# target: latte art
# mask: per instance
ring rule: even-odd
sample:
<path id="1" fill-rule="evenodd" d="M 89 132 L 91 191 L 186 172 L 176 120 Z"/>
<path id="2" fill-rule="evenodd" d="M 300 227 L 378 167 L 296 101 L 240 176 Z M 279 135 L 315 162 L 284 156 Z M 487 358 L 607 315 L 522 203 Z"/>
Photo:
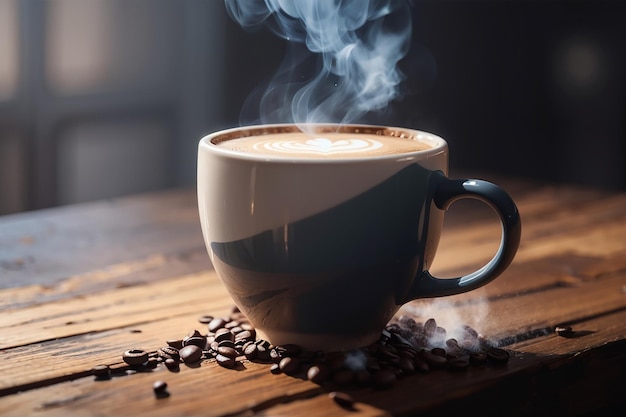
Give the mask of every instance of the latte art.
<path id="1" fill-rule="evenodd" d="M 372 139 L 341 139 L 333 140 L 321 137 L 303 141 L 295 140 L 270 140 L 257 143 L 254 148 L 258 150 L 261 148 L 271 152 L 286 153 L 295 153 L 300 154 L 307 153 L 322 154 L 326 155 L 335 154 L 361 152 L 366 153 L 380 148 L 384 145 L 379 141 Z"/>
<path id="2" fill-rule="evenodd" d="M 401 154 L 429 149 L 433 146 L 414 138 L 400 137 L 372 134 L 333 132 L 328 132 L 311 135 L 300 132 L 283 132 L 228 139 L 216 142 L 219 147 L 243 153 L 270 156 L 293 158 L 333 159 L 338 158 L 353 158 Z"/>

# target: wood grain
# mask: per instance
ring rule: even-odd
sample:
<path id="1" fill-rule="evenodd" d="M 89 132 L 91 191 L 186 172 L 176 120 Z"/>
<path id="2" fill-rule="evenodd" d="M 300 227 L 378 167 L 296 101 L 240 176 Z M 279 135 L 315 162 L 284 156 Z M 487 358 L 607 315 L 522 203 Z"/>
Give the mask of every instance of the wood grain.
<path id="1" fill-rule="evenodd" d="M 179 373 L 160 368 L 155 371 L 115 377 L 107 381 L 95 381 L 89 370 L 100 363 L 122 368 L 121 353 L 136 346 L 154 352 L 169 339 L 180 338 L 193 329 L 206 330 L 196 319 L 202 314 L 227 315 L 233 304 L 212 268 L 200 235 L 194 190 L 174 191 L 3 217 L 0 222 L 0 415 L 158 415 L 276 415 L 337 416 L 349 413 L 365 416 L 402 415 L 444 415 L 453 411 L 479 409 L 483 415 L 572 415 L 590 411 L 611 411 L 624 403 L 620 390 L 626 380 L 626 195 L 595 190 L 547 186 L 520 181 L 503 184 L 518 204 L 523 222 L 522 243 L 515 261 L 500 278 L 478 290 L 456 296 L 410 302 L 398 312 L 424 319 L 433 317 L 452 334 L 456 326 L 468 324 L 514 353 L 507 367 L 472 368 L 464 373 L 441 371 L 405 377 L 389 390 L 321 386 L 289 376 L 270 374 L 267 365 L 243 361 L 239 370 L 227 370 L 208 359 L 198 367 L 181 366 Z M 465 202 L 451 206 L 432 273 L 444 276 L 462 274 L 482 265 L 496 250 L 500 232 L 494 213 L 483 206 Z M 357 401 L 352 411 L 345 410 L 328 398 L 329 390 L 344 389 Z M 171 397 L 156 399 L 151 387 L 155 379 L 167 380 Z M 556 325 L 571 325 L 576 333 L 567 339 L 553 332 Z M 507 400 L 505 409 L 493 398 Z"/>

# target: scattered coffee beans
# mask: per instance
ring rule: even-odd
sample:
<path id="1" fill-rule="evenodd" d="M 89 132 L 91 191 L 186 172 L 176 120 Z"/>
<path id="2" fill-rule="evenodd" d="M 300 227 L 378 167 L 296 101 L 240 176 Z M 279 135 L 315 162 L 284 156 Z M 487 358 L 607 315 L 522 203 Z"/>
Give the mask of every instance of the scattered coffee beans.
<path id="1" fill-rule="evenodd" d="M 304 351 L 301 347 L 294 344 L 275 346 L 265 340 L 257 339 L 256 332 L 250 321 L 235 307 L 228 317 L 202 316 L 197 320 L 208 327 L 206 335 L 198 330 L 192 330 L 184 338 L 167 340 L 166 345 L 151 354 L 141 349 L 131 349 L 123 353 L 123 360 L 135 370 L 152 369 L 163 363 L 171 372 L 177 372 L 181 362 L 188 364 L 198 363 L 204 359 L 213 360 L 222 367 L 232 369 L 242 360 L 268 364 L 271 373 L 289 375 L 305 379 L 314 383 L 338 387 L 367 386 L 379 389 L 389 388 L 399 379 L 417 372 L 424 373 L 443 369 L 459 372 L 474 366 L 500 365 L 508 362 L 510 355 L 506 350 L 492 346 L 474 329 L 469 326 L 463 326 L 453 339 L 432 317 L 422 323 L 409 316 L 401 316 L 390 323 L 381 333 L 379 340 L 366 347 L 345 352 Z M 330 397 L 344 408 L 351 408 L 354 402 L 346 393 L 332 392 Z M 106 365 L 98 365 L 91 370 L 97 380 L 110 378 L 110 371 Z M 157 396 L 167 395 L 165 382 L 157 381 L 153 387 Z M 567 327 L 556 327 L 555 333 L 565 335 L 572 330 Z"/>

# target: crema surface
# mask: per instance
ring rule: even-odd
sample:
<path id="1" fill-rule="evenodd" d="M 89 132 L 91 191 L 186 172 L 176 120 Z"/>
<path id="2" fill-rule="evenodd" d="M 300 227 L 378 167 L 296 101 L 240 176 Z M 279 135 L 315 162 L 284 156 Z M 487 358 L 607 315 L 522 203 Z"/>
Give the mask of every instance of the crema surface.
<path id="1" fill-rule="evenodd" d="M 416 139 L 370 134 L 329 132 L 311 135 L 300 132 L 290 132 L 286 133 L 274 133 L 264 135 L 230 139 L 216 142 L 218 146 L 224 148 L 243 153 L 294 158 L 318 158 L 322 159 L 370 157 L 408 153 L 430 149 L 430 145 Z"/>

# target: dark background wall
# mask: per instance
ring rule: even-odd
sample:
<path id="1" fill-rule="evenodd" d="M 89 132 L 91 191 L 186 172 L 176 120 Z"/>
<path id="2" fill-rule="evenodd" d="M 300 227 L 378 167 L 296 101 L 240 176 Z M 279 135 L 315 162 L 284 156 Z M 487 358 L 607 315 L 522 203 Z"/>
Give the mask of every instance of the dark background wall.
<path id="1" fill-rule="evenodd" d="M 451 166 L 466 171 L 503 174 L 618 189 L 626 189 L 626 24 L 626 2 L 616 1 L 413 1 L 413 48 L 401 64 L 407 78 L 404 88 L 405 97 L 393 103 L 387 112 L 368 115 L 363 121 L 411 127 L 430 131 L 446 138 L 451 146 Z M 239 87 L 231 98 L 225 120 L 232 125 L 247 93 L 265 81 L 278 65 L 284 53 L 284 43 L 268 32 L 244 33 L 238 25 L 230 21 L 226 26 L 231 40 L 228 61 L 232 63 L 227 84 Z"/>

